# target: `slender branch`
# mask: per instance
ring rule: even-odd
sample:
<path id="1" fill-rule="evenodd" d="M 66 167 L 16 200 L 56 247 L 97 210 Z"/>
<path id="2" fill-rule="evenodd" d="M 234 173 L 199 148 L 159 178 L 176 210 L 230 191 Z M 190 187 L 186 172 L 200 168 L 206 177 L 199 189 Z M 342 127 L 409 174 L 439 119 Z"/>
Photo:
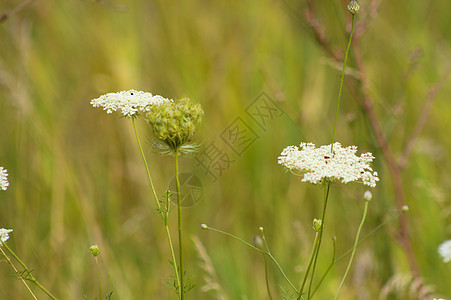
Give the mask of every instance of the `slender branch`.
<path id="1" fill-rule="evenodd" d="M 18 275 L 25 286 L 34 299 L 37 300 L 36 296 L 34 294 L 28 285 L 25 281 L 25 280 L 21 274 L 14 265 L 10 259 L 3 250 L 0 245 L 0 250 L 2 254 L 6 259 L 9 265 L 13 268 L 14 272 Z"/>
<path id="2" fill-rule="evenodd" d="M 403 187 L 401 175 L 401 171 L 395 159 L 386 139 L 381 126 L 373 108 L 373 101 L 369 92 L 369 86 L 358 41 L 357 39 L 353 46 L 353 47 L 357 69 L 359 70 L 360 76 L 359 82 L 361 83 L 363 100 L 359 102 L 370 123 L 376 138 L 386 160 L 393 182 L 396 201 L 398 209 L 402 209 L 405 203 Z M 402 245 L 406 253 L 410 268 L 415 278 L 419 275 L 419 269 L 418 264 L 414 255 L 409 233 L 407 217 L 406 213 L 400 216 L 400 230 L 399 241 Z"/>
<path id="3" fill-rule="evenodd" d="M 4 22 L 8 18 L 18 13 L 33 2 L 36 0 L 27 0 L 23 2 L 10 11 L 8 12 L 4 12 L 4 13 L 0 15 L 0 23 Z"/>
<path id="4" fill-rule="evenodd" d="M 262 250 L 256 247 L 242 239 L 227 232 L 207 226 L 206 224 L 203 224 L 203 229 L 208 229 L 225 235 L 235 239 L 246 245 L 251 248 L 261 253 L 268 255 L 271 259 L 276 265 L 281 273 L 285 279 L 296 293 L 298 293 L 298 291 L 294 285 L 289 279 L 278 262 L 272 255 L 270 252 Z"/>
<path id="5" fill-rule="evenodd" d="M 6 243 L 3 243 L 3 245 L 7 250 L 19 263 L 23 268 L 25 273 L 27 274 L 25 278 L 24 279 L 30 280 L 32 282 L 37 286 L 52 299 L 54 300 L 58 299 L 50 293 L 46 288 L 39 283 L 28 268 L 18 256 L 8 247 Z M 23 277 L 23 275 L 21 275 L 22 279 Z"/>
<path id="6" fill-rule="evenodd" d="M 367 213 L 369 201 L 365 201 L 364 211 L 363 214 L 362 219 L 359 226 L 354 243 L 354 244 L 350 259 L 344 275 L 339 287 L 333 300 L 337 299 L 341 289 L 349 272 L 351 265 L 353 261 L 354 257 L 357 247 L 359 239 L 360 233 L 363 227 Z"/>
<path id="7" fill-rule="evenodd" d="M 406 166 L 408 158 L 426 122 L 428 117 L 434 101 L 438 93 L 443 87 L 445 83 L 448 79 L 450 75 L 451 71 L 451 60 L 447 65 L 441 77 L 437 83 L 430 88 L 422 110 L 420 111 L 422 112 L 418 119 L 417 123 L 407 143 L 400 161 L 399 162 L 400 167 L 403 168 Z"/>

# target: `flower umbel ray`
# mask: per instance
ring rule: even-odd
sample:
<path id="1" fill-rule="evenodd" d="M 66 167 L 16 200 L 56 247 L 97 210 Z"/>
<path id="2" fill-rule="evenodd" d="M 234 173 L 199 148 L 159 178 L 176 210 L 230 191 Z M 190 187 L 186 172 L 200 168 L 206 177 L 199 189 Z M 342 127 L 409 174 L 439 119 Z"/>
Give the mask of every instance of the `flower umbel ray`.
<path id="1" fill-rule="evenodd" d="M 124 117 L 131 117 L 135 116 L 140 112 L 149 112 L 151 105 L 158 105 L 163 103 L 172 102 L 173 100 L 165 98 L 159 95 L 154 95 L 150 93 L 141 91 L 133 90 L 123 91 L 115 93 L 108 93 L 103 95 L 98 98 L 94 99 L 90 102 L 93 107 L 97 107 L 101 106 L 109 114 L 115 111 L 120 110 Z"/>
<path id="2" fill-rule="evenodd" d="M 331 145 L 325 145 L 318 148 L 312 143 L 301 143 L 299 147 L 295 146 L 289 146 L 284 149 L 278 159 L 278 163 L 284 166 L 295 173 L 304 173 L 302 182 L 310 182 L 314 184 L 319 184 L 328 181 L 339 181 L 343 183 L 358 182 L 368 186 L 374 187 L 379 180 L 377 172 L 373 171 L 371 166 L 374 156 L 370 153 L 364 153 L 359 156 L 356 155 L 357 150 L 357 146 L 351 146 L 343 148 L 339 142 L 333 144 L 333 152 L 331 152 Z"/>

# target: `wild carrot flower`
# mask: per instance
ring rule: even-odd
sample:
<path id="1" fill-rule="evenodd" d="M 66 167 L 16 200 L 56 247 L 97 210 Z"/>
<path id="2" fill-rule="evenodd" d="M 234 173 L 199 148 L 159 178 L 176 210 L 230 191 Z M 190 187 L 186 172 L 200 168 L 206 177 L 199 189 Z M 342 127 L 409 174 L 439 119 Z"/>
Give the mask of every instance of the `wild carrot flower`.
<path id="1" fill-rule="evenodd" d="M 364 153 L 356 157 L 357 146 L 351 146 L 343 148 L 340 143 L 336 142 L 333 147 L 333 152 L 331 152 L 331 145 L 325 145 L 318 148 L 312 143 L 301 143 L 300 147 L 294 146 L 289 146 L 284 149 L 278 159 L 278 163 L 286 167 L 294 173 L 303 173 L 304 175 L 302 182 L 310 182 L 315 184 L 319 184 L 327 181 L 331 182 L 336 180 L 345 183 L 358 181 L 373 188 L 379 180 L 377 172 L 373 171 L 371 166 L 374 156 L 370 153 Z"/>
<path id="2" fill-rule="evenodd" d="M 2 246 L 4 242 L 6 242 L 9 238 L 9 233 L 13 231 L 12 229 L 7 229 L 1 228 L 0 231 L 0 246 Z"/>
<path id="3" fill-rule="evenodd" d="M 438 251 L 438 252 L 442 258 L 445 263 L 451 261 L 451 239 L 444 242 L 439 246 Z"/>
<path id="4" fill-rule="evenodd" d="M 162 143 L 155 145 L 163 151 L 163 154 L 172 154 L 176 152 L 181 154 L 185 154 L 193 151 L 197 147 L 187 144 L 199 127 L 204 113 L 200 104 L 194 104 L 187 98 L 171 102 L 167 102 L 151 107 L 148 114 L 148 121 L 152 128 L 156 138 L 162 142 Z"/>
<path id="5" fill-rule="evenodd" d="M 140 112 L 148 112 L 151 106 L 169 102 L 173 101 L 158 95 L 153 95 L 147 92 L 132 90 L 128 91 L 123 91 L 115 93 L 108 93 L 103 95 L 98 98 L 91 100 L 90 104 L 94 107 L 98 107 L 101 106 L 109 114 L 115 111 L 120 110 L 124 117 L 131 117 L 135 116 Z"/>
<path id="6" fill-rule="evenodd" d="M 0 167 L 0 190 L 2 190 L 6 191 L 9 185 L 9 183 L 7 177 L 8 176 L 7 169 L 5 169 L 2 167 Z"/>

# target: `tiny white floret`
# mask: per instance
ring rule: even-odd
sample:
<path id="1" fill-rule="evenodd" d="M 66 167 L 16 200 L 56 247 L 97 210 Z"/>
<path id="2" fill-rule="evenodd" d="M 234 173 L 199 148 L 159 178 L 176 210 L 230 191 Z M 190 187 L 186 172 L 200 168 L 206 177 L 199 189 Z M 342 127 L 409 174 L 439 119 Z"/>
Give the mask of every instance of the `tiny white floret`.
<path id="1" fill-rule="evenodd" d="M 1 228 L 0 231 L 0 246 L 2 246 L 4 242 L 6 242 L 9 238 L 9 233 L 13 231 L 13 229 L 9 229 Z"/>
<path id="2" fill-rule="evenodd" d="M 0 167 L 0 190 L 6 191 L 9 185 L 8 179 L 7 178 L 8 176 L 7 169 L 5 169 L 2 167 Z"/>
<path id="3" fill-rule="evenodd" d="M 442 258 L 445 263 L 451 261 L 451 239 L 446 241 L 439 245 L 438 252 Z"/>

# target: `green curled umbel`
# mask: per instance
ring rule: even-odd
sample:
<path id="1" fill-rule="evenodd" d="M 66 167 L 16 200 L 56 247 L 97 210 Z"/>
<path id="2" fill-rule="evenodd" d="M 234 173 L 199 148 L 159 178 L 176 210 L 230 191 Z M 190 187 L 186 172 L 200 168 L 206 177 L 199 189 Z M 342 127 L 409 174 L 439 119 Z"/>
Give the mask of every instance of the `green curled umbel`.
<path id="1" fill-rule="evenodd" d="M 178 100 L 169 102 L 158 105 L 151 106 L 150 110 L 147 116 L 148 121 L 152 128 L 155 136 L 161 143 L 157 143 L 157 148 L 162 151 L 162 154 L 186 154 L 195 150 L 195 146 L 188 144 L 194 134 L 198 130 L 204 114 L 200 104 L 194 104 L 187 98 Z"/>

